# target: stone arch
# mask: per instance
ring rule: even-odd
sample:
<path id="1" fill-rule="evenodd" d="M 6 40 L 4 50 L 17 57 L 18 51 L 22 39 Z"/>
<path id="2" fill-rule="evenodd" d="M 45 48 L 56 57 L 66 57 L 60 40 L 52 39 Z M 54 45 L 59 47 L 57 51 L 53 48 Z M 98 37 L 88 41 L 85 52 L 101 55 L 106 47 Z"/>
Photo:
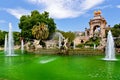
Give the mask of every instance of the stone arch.
<path id="1" fill-rule="evenodd" d="M 84 43 L 84 40 L 81 40 L 81 43 Z"/>
<path id="2" fill-rule="evenodd" d="M 96 28 L 99 27 L 100 28 L 99 37 L 104 38 L 105 36 L 105 28 L 107 23 L 105 19 L 101 16 L 101 12 L 100 11 L 96 11 L 94 14 L 94 18 L 92 20 L 91 18 L 89 23 L 90 27 L 90 33 L 89 37 L 92 38 L 90 37 L 94 37 L 94 33 Z M 100 14 L 97 14 L 98 13 Z"/>
<path id="3" fill-rule="evenodd" d="M 99 26 L 101 25 L 97 25 L 93 26 L 93 28 L 94 33 L 96 29 L 101 27 Z"/>
<path id="4" fill-rule="evenodd" d="M 95 25 L 94 27 L 93 25 L 93 37 L 96 36 L 94 37 L 99 37 L 100 35 L 100 33 L 101 29 L 99 25 Z"/>

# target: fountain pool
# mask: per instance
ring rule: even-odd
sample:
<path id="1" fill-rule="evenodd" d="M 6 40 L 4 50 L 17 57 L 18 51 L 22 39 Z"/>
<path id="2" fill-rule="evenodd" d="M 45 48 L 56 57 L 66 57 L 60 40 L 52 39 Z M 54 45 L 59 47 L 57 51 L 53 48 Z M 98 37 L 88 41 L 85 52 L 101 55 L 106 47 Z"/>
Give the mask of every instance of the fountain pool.
<path id="1" fill-rule="evenodd" d="M 30 55 L 22 54 L 19 56 L 13 56 L 9 57 L 5 56 L 4 51 L 1 51 L 0 54 L 0 80 L 120 80 L 120 61 L 104 61 L 100 59 L 104 56 L 65 56 L 41 55 Z M 117 56 L 118 59 L 120 59 L 120 56 Z"/>

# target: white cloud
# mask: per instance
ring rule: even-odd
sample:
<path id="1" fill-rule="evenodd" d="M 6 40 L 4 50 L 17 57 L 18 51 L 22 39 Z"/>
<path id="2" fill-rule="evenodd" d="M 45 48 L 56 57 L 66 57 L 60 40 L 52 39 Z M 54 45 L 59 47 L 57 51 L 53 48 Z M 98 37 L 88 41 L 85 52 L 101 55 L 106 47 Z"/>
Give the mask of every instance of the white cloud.
<path id="1" fill-rule="evenodd" d="M 49 12 L 51 17 L 57 18 L 61 19 L 59 18 L 70 18 L 77 17 L 83 14 L 92 8 L 104 2 L 106 0 L 26 0 L 29 2 L 33 4 L 41 6 L 41 5 L 45 7 L 42 9 Z"/>
<path id="2" fill-rule="evenodd" d="M 114 7 L 111 5 L 107 5 L 103 6 L 96 7 L 93 9 L 101 9 L 110 8 Z"/>
<path id="3" fill-rule="evenodd" d="M 30 14 L 30 12 L 31 11 L 20 8 L 17 8 L 15 9 L 5 9 L 7 12 L 14 16 L 18 19 L 20 19 L 21 16 L 24 15 Z"/>
<path id="4" fill-rule="evenodd" d="M 120 5 L 115 6 L 118 8 L 120 8 Z"/>

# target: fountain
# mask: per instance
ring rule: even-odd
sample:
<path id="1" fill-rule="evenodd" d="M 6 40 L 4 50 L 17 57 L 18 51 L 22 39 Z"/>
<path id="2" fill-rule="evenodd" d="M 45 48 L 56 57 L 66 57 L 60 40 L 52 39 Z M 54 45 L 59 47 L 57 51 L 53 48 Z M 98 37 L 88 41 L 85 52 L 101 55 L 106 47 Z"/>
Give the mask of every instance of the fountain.
<path id="1" fill-rule="evenodd" d="M 59 32 L 56 32 L 54 36 L 58 36 L 59 38 L 59 42 L 58 40 L 59 44 L 59 48 L 60 50 L 62 40 L 64 39 L 63 35 Z"/>
<path id="2" fill-rule="evenodd" d="M 15 56 L 14 51 L 14 43 L 12 31 L 12 25 L 13 24 L 9 23 L 9 29 L 8 38 L 8 43 L 6 38 L 6 42 L 5 45 L 8 45 L 6 46 L 5 46 L 5 50 L 7 50 L 6 55 L 7 56 Z"/>
<path id="3" fill-rule="evenodd" d="M 7 51 L 7 43 L 8 45 L 7 40 L 8 42 L 7 37 L 7 33 L 5 36 L 4 48 L 4 52 L 6 55 Z"/>
<path id="4" fill-rule="evenodd" d="M 105 53 L 106 55 L 104 59 L 104 60 L 108 60 L 112 61 L 113 60 L 117 60 L 115 57 L 115 51 L 114 42 L 111 31 L 108 32 L 107 40 L 106 49 Z"/>
<path id="5" fill-rule="evenodd" d="M 21 51 L 23 55 L 24 47 L 24 43 L 22 38 L 21 43 Z"/>

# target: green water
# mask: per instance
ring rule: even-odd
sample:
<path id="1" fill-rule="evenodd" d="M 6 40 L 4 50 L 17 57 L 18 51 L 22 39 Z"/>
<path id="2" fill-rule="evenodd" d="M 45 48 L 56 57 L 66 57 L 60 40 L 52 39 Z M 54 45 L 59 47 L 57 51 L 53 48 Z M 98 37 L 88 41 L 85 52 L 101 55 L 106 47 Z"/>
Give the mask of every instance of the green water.
<path id="1" fill-rule="evenodd" d="M 21 55 L 12 57 L 8 57 L 3 55 L 3 52 L 0 52 L 0 80 L 120 80 L 120 61 L 104 61 L 100 59 L 104 57 L 102 56 L 50 56 L 46 55 L 42 56 L 38 55 Z M 120 59 L 119 55 L 117 58 Z"/>

